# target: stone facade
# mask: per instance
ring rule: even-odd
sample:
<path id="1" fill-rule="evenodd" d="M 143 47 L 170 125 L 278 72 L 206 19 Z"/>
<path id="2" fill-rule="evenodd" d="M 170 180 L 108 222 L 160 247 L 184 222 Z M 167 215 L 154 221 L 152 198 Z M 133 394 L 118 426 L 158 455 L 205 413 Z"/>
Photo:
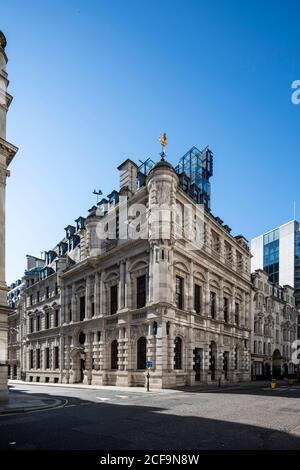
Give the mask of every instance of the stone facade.
<path id="1" fill-rule="evenodd" d="M 9 175 L 8 168 L 17 151 L 16 147 L 6 141 L 6 117 L 12 98 L 7 92 L 8 83 L 8 76 L 6 71 L 7 57 L 5 52 L 6 40 L 2 32 L 0 30 L 0 400 L 7 400 L 7 318 L 9 311 L 7 304 L 7 287 L 5 277 L 5 203 L 6 179 Z"/>
<path id="2" fill-rule="evenodd" d="M 295 306 L 294 289 L 289 286 L 282 287 L 271 283 L 268 279 L 268 274 L 262 270 L 258 269 L 252 276 L 253 287 L 252 296 L 252 331 L 251 340 L 252 362 L 252 376 L 256 379 L 287 376 L 295 372 L 295 366 L 292 361 L 292 344 L 297 338 L 298 311 Z"/>
<path id="3" fill-rule="evenodd" d="M 229 228 L 206 207 L 199 215 L 199 205 L 180 187 L 178 175 L 169 163 L 162 161 L 155 165 L 142 183 L 136 187 L 137 166 L 128 159 L 120 168 L 120 189 L 89 210 L 89 217 L 76 219 L 76 226 L 66 226 L 64 239 L 48 252 L 41 266 L 25 273 L 23 303 L 24 330 L 21 359 L 24 378 L 29 381 L 136 386 L 144 386 L 146 378 L 146 360 L 152 360 L 151 388 L 163 388 L 223 381 L 244 381 L 250 379 L 251 367 L 250 346 L 251 302 L 250 254 L 246 239 L 242 236 L 232 237 Z M 110 230 L 118 236 L 110 236 Z"/>

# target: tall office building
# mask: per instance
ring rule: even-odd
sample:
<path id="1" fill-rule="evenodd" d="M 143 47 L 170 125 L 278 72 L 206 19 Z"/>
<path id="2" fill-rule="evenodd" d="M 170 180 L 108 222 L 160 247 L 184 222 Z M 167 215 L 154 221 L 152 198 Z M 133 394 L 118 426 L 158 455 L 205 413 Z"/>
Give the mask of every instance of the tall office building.
<path id="1" fill-rule="evenodd" d="M 300 231 L 299 224 L 295 219 L 289 222 L 259 236 L 255 238 L 251 241 L 251 249 L 253 257 L 251 263 L 251 271 L 258 269 L 264 269 L 268 274 L 270 281 L 282 285 L 289 285 L 295 288 L 296 305 L 300 308 Z"/>

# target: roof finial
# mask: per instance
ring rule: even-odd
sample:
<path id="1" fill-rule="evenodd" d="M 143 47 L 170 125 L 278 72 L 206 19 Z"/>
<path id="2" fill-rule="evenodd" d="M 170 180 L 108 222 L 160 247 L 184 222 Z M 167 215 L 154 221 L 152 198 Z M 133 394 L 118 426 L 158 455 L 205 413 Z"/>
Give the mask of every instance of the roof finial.
<path id="1" fill-rule="evenodd" d="M 162 132 L 160 139 L 160 143 L 162 147 L 162 150 L 160 154 L 162 162 L 163 161 L 164 161 L 166 155 L 164 149 L 168 144 L 167 136 L 165 132 L 163 134 Z"/>

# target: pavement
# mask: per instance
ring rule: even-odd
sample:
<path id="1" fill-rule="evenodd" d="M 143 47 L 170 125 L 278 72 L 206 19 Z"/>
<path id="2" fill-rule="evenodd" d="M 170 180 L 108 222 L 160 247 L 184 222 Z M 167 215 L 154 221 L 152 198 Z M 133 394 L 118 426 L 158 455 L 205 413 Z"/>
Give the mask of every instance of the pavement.
<path id="1" fill-rule="evenodd" d="M 10 384 L 11 397 L 26 396 L 28 400 L 59 400 L 61 405 L 28 413 L 13 413 L 0 416 L 0 450 L 127 450 L 238 450 L 273 450 L 300 449 L 300 384 L 289 386 L 284 382 L 280 383 L 275 390 L 271 390 L 269 382 L 255 383 L 203 390 L 192 387 L 184 390 L 154 390 L 149 394 L 142 389 L 136 390 L 104 387 L 95 389 L 45 384 L 22 383 Z"/>

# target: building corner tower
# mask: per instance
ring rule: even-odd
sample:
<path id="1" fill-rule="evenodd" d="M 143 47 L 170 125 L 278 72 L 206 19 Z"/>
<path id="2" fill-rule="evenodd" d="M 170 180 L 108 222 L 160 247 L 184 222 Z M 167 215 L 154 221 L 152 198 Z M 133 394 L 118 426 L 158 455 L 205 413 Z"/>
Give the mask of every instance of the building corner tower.
<path id="1" fill-rule="evenodd" d="M 0 30 L 0 401 L 7 399 L 8 394 L 7 381 L 7 318 L 9 311 L 7 304 L 7 288 L 5 276 L 5 198 L 6 180 L 9 175 L 8 168 L 18 149 L 14 146 L 6 141 L 6 116 L 13 97 L 7 93 L 7 88 L 9 83 L 6 68 L 8 59 L 5 52 L 6 44 L 6 38 Z"/>

